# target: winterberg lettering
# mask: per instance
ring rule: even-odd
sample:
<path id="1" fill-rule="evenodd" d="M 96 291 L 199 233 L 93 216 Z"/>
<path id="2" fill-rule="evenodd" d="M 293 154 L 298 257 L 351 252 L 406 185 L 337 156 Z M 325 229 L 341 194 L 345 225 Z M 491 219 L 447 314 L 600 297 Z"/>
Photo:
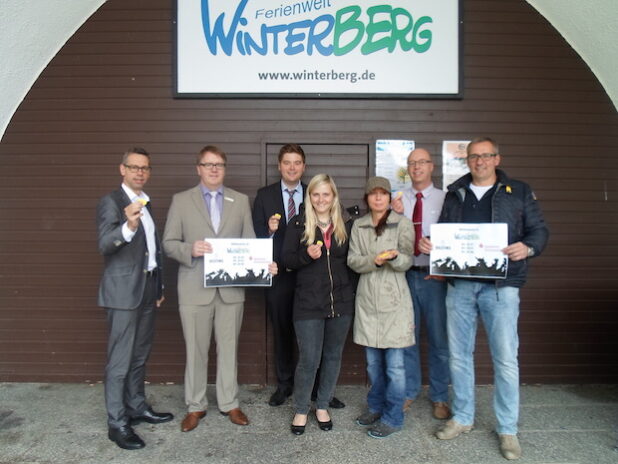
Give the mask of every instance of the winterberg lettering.
<path id="1" fill-rule="evenodd" d="M 383 50 L 393 53 L 399 46 L 402 51 L 409 52 L 424 53 L 431 47 L 433 36 L 429 26 L 434 20 L 428 16 L 421 16 L 415 22 L 411 13 L 406 9 L 389 5 L 378 5 L 370 7 L 365 10 L 359 5 L 350 5 L 336 11 L 334 15 L 324 14 L 311 19 L 304 19 L 290 23 L 270 24 L 261 23 L 259 37 L 253 36 L 245 29 L 249 22 L 243 14 L 249 0 L 240 0 L 227 30 L 224 26 L 225 13 L 221 13 L 212 23 L 210 13 L 209 0 L 201 0 L 203 30 L 206 43 L 211 53 L 217 55 L 219 46 L 224 54 L 230 57 L 235 50 L 242 55 L 251 55 L 255 53 L 263 56 L 270 53 L 275 54 L 296 55 L 300 53 L 343 56 L 359 48 L 362 55 L 367 55 Z M 331 6 L 330 0 L 306 0 L 294 4 L 269 10 L 258 9 L 255 14 L 255 20 L 280 18 L 322 9 Z"/>

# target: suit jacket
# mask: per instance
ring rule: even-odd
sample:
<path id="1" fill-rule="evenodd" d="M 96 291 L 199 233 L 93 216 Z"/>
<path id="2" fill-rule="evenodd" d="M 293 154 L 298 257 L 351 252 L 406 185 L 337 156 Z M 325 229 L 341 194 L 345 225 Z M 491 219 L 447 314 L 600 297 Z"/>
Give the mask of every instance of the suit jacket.
<path id="1" fill-rule="evenodd" d="M 136 309 L 142 300 L 146 279 L 146 275 L 148 264 L 148 252 L 144 227 L 140 224 L 131 242 L 126 242 L 122 234 L 122 227 L 126 220 L 124 208 L 130 204 L 130 199 L 122 188 L 102 197 L 97 207 L 96 219 L 98 234 L 98 250 L 104 257 L 105 266 L 99 288 L 98 305 L 107 308 L 130 310 Z M 158 236 L 155 231 L 157 250 L 156 260 L 158 268 L 157 276 L 158 300 L 162 295 L 162 263 L 161 246 Z M 147 208 L 151 211 L 148 203 Z"/>
<path id="2" fill-rule="evenodd" d="M 278 266 L 279 272 L 284 272 L 285 269 L 282 263 L 282 250 L 287 224 L 285 220 L 285 212 L 287 208 L 287 202 L 284 201 L 281 189 L 281 181 L 276 182 L 258 190 L 254 203 L 253 214 L 253 223 L 256 235 L 260 238 L 269 238 L 268 227 L 268 220 L 273 214 L 278 213 L 282 216 L 279 226 L 273 237 L 273 246 L 274 260 Z M 303 191 L 303 200 L 307 189 L 306 184 L 301 184 Z"/>
<path id="3" fill-rule="evenodd" d="M 244 302 L 244 287 L 204 288 L 203 258 L 194 258 L 191 254 L 194 241 L 212 238 L 255 238 L 248 197 L 241 193 L 226 187 L 223 190 L 223 206 L 218 234 L 214 232 L 210 216 L 199 185 L 174 195 L 168 214 L 163 239 L 163 247 L 167 255 L 180 263 L 178 274 L 178 296 L 180 305 L 205 305 L 211 303 L 218 289 L 224 302 L 229 303 Z"/>

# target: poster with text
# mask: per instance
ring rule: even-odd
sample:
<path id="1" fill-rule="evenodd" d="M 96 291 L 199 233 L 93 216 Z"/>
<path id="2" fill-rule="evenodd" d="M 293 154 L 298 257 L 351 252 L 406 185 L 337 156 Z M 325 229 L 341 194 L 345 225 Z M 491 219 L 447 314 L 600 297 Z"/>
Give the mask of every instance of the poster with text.
<path id="1" fill-rule="evenodd" d="M 245 96 L 352 98 L 367 96 L 406 98 L 416 96 L 443 98 L 461 97 L 461 37 L 460 0 L 176 0 L 175 43 L 175 97 L 232 97 Z"/>
<path id="2" fill-rule="evenodd" d="M 443 141 L 442 152 L 443 187 L 445 191 L 449 185 L 461 177 L 469 172 L 469 170 L 466 162 L 467 154 L 466 150 L 469 143 L 469 141 Z"/>
<path id="3" fill-rule="evenodd" d="M 387 140 L 376 140 L 376 176 L 381 176 L 386 178 L 390 181 L 392 192 L 400 191 L 409 186 L 410 180 L 407 170 L 407 158 L 409 154 L 415 147 L 415 142 L 410 140 Z"/>
<path id="4" fill-rule="evenodd" d="M 204 254 L 204 287 L 259 286 L 272 286 L 272 276 L 268 270 L 268 266 L 273 260 L 273 254 L 272 239 L 219 239 L 205 238 L 212 246 L 212 253 Z"/>
<path id="5" fill-rule="evenodd" d="M 430 256 L 430 274 L 437 275 L 455 277 L 498 279 L 506 278 L 508 263 L 508 258 L 502 251 L 508 244 L 508 231 L 506 223 L 465 224 L 461 223 L 441 223 L 431 225 L 431 240 L 433 247 Z"/>

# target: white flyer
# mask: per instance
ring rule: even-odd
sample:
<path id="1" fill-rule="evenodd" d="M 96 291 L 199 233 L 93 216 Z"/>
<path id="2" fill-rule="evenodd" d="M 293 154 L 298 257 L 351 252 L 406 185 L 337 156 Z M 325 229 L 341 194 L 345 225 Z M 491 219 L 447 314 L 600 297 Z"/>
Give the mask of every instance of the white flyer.
<path id="1" fill-rule="evenodd" d="M 268 266 L 273 260 L 273 250 L 272 239 L 221 239 L 205 238 L 212 246 L 213 252 L 204 255 L 204 287 L 230 287 L 234 286 L 253 287 L 267 287 L 272 285 L 272 276 L 268 270 Z"/>
<path id="2" fill-rule="evenodd" d="M 453 277 L 500 279 L 506 278 L 508 263 L 508 258 L 502 251 L 508 244 L 508 229 L 506 223 L 488 223 L 476 224 L 454 223 L 431 224 L 430 233 L 431 241 L 433 246 L 430 256 L 430 274 Z"/>

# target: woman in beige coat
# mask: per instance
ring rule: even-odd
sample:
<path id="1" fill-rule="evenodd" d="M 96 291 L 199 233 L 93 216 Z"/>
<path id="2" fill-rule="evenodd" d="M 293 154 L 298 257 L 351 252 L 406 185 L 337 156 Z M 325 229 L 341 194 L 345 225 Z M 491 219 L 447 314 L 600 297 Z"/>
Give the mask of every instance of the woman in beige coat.
<path id="1" fill-rule="evenodd" d="M 354 339 L 355 343 L 365 346 L 368 373 L 371 386 L 367 399 L 369 409 L 356 420 L 359 425 L 373 425 L 367 433 L 373 438 L 385 438 L 403 427 L 403 407 L 405 392 L 404 348 L 414 344 L 412 300 L 404 273 L 412 266 L 414 235 L 410 220 L 390 210 L 391 192 L 390 182 L 384 177 L 372 177 L 367 181 L 365 199 L 370 211 L 355 222 L 352 229 L 348 257 L 348 266 L 360 274 L 355 306 Z"/>

